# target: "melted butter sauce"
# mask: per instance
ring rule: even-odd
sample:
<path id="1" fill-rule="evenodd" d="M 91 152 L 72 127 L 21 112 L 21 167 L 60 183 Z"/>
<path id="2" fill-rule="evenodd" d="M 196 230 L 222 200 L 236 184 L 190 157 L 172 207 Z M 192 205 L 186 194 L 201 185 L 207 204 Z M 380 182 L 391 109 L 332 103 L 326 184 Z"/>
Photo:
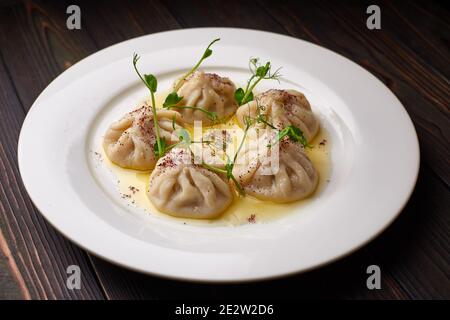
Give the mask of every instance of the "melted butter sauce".
<path id="1" fill-rule="evenodd" d="M 148 172 L 121 168 L 110 161 L 102 148 L 101 153 L 104 160 L 103 164 L 107 166 L 117 178 L 117 186 L 121 197 L 131 205 L 143 209 L 150 214 L 161 218 L 192 225 L 217 225 L 236 226 L 251 223 L 267 223 L 273 220 L 293 212 L 308 203 L 318 194 L 322 191 L 327 184 L 331 173 L 330 140 L 327 132 L 322 127 L 311 143 L 313 147 L 306 149 L 306 152 L 319 174 L 319 183 L 314 193 L 309 197 L 305 199 L 289 203 L 283 204 L 260 200 L 248 195 L 244 197 L 235 197 L 230 207 L 220 216 L 214 219 L 192 219 L 172 217 L 157 210 L 148 198 L 146 194 L 148 187 L 151 171 Z M 232 144 L 236 145 L 244 133 L 237 124 L 235 117 L 225 123 L 203 129 L 203 132 L 209 129 L 236 129 L 237 134 L 233 138 Z M 157 106 L 162 106 L 162 97 L 167 95 L 161 94 L 155 98 Z M 193 128 L 187 128 L 196 141 L 197 138 L 193 134 Z"/>

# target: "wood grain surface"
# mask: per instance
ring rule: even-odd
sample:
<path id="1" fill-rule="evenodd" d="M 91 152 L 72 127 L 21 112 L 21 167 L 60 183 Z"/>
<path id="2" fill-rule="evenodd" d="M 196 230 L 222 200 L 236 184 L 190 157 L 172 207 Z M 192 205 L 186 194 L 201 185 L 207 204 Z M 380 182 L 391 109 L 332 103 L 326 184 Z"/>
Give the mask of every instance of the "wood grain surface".
<path id="1" fill-rule="evenodd" d="M 370 31 L 366 27 L 366 8 L 372 2 L 356 1 L 337 2 L 327 1 L 272 1 L 266 0 L 244 1 L 188 1 L 184 0 L 160 1 L 0 1 L 0 295 L 0 299 L 121 299 L 266 298 L 413 299 L 450 299 L 450 173 L 449 169 L 450 103 L 450 24 L 448 7 L 433 1 L 419 2 L 377 1 L 382 13 L 382 29 Z M 260 29 L 288 35 L 309 41 L 332 50 L 354 61 L 371 72 L 390 88 L 402 102 L 413 120 L 421 145 L 421 167 L 416 188 L 409 202 L 398 219 L 379 237 L 354 254 L 318 270 L 278 280 L 246 284 L 214 285 L 174 281 L 138 274 L 113 265 L 91 255 L 70 242 L 44 220 L 32 203 L 23 186 L 17 166 L 17 140 L 24 117 L 38 95 L 57 75 L 81 59 L 107 46 L 138 36 L 173 29 L 214 26 Z M 82 29 L 71 31 L 66 28 L 66 7 L 71 4 L 80 5 L 82 15 Z M 372 264 L 378 264 L 382 271 L 382 290 L 368 290 L 366 286 L 366 267 Z M 70 290 L 66 288 L 67 267 L 73 264 L 80 266 L 82 273 L 82 290 Z"/>

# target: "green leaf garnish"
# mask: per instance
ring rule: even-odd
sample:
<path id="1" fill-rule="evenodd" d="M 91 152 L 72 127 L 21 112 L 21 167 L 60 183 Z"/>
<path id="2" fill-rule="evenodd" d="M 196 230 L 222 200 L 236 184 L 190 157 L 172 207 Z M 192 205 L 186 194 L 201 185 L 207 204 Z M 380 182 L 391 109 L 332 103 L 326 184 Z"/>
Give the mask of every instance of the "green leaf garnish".
<path id="1" fill-rule="evenodd" d="M 168 108 L 172 106 L 174 106 L 180 102 L 183 98 L 184 97 L 177 96 L 179 95 L 175 92 L 171 92 L 166 98 L 163 104 L 164 109 L 165 108 Z"/>
<path id="2" fill-rule="evenodd" d="M 279 81 L 280 76 L 279 72 L 281 68 L 278 68 L 275 72 L 271 73 L 271 65 L 270 61 L 266 62 L 263 66 L 259 62 L 259 58 L 251 58 L 249 61 L 249 68 L 252 74 L 252 75 L 247 82 L 247 85 L 245 89 L 239 88 L 235 91 L 235 98 L 238 104 L 242 105 L 251 101 L 254 99 L 253 91 L 256 86 L 260 81 L 265 80 L 275 80 Z"/>
<path id="3" fill-rule="evenodd" d="M 178 82 L 174 89 L 174 92 L 177 92 L 180 88 L 186 79 L 197 70 L 203 61 L 210 56 L 211 56 L 213 51 L 210 48 L 214 43 L 220 40 L 220 38 L 216 38 L 208 45 L 205 51 L 200 59 L 191 70 L 184 75 Z"/>
<path id="4" fill-rule="evenodd" d="M 238 103 L 238 104 L 241 105 L 243 104 L 241 103 L 243 98 L 245 94 L 244 89 L 240 88 L 239 88 L 235 91 L 234 95 L 235 99 Z"/>
<path id="5" fill-rule="evenodd" d="M 216 38 L 209 44 L 204 53 L 201 59 L 196 65 L 198 69 L 198 67 L 204 59 L 209 58 L 207 57 L 211 56 L 213 51 L 210 48 L 214 43 L 220 40 L 220 38 Z"/>
<path id="6" fill-rule="evenodd" d="M 256 75 L 261 78 L 262 78 L 266 77 L 267 73 L 268 73 L 271 67 L 271 63 L 269 62 L 265 62 L 267 63 L 263 66 L 258 67 L 256 70 Z"/>
<path id="7" fill-rule="evenodd" d="M 277 136 L 276 141 L 277 142 L 281 141 L 286 136 L 291 140 L 295 142 L 299 142 L 305 147 L 311 147 L 308 143 L 306 138 L 300 128 L 291 125 L 278 132 Z"/>
<path id="8" fill-rule="evenodd" d="M 212 41 L 207 47 L 201 58 L 192 69 L 181 78 L 178 82 L 174 88 L 173 92 L 170 93 L 166 98 L 163 104 L 163 107 L 169 109 L 173 108 L 198 110 L 206 114 L 209 119 L 214 123 L 218 122 L 218 117 L 216 112 L 212 112 L 200 107 L 190 106 L 178 106 L 176 105 L 182 101 L 183 97 L 178 95 L 177 91 L 179 90 L 186 79 L 197 70 L 203 61 L 210 56 L 211 56 L 213 51 L 209 48 L 216 42 L 220 40 L 220 37 Z"/>
<path id="9" fill-rule="evenodd" d="M 245 89 L 239 88 L 235 91 L 234 95 L 235 99 L 238 103 L 240 105 L 246 104 L 248 102 L 252 101 L 254 98 L 253 92 L 250 92 L 246 97 L 244 90 Z M 244 98 L 245 96 L 245 100 Z"/>
<path id="10" fill-rule="evenodd" d="M 157 90 L 157 80 L 155 76 L 151 74 L 145 74 L 144 77 L 146 83 L 148 88 L 149 88 L 152 93 L 155 93 Z"/>
<path id="11" fill-rule="evenodd" d="M 155 156 L 158 158 L 164 155 L 166 147 L 165 141 L 160 138 L 160 130 L 157 118 L 156 110 L 155 93 L 157 90 L 157 80 L 155 76 L 151 74 L 147 74 L 143 76 L 141 74 L 137 68 L 137 63 L 140 58 L 135 52 L 133 58 L 133 64 L 135 71 L 141 80 L 148 88 L 151 94 L 152 105 L 151 109 L 152 109 L 154 125 L 156 138 L 156 142 L 155 146 L 157 146 L 157 152 L 155 152 Z"/>

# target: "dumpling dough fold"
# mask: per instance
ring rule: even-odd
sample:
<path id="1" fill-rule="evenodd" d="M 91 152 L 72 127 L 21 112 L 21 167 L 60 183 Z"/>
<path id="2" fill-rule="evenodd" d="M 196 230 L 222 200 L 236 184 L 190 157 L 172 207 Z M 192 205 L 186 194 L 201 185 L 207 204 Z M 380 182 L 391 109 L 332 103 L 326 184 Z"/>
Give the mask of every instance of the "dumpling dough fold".
<path id="1" fill-rule="evenodd" d="M 281 130 L 291 125 L 298 127 L 304 134 L 309 143 L 317 133 L 319 128 L 319 122 L 313 113 L 309 102 L 303 94 L 295 90 L 281 90 L 271 89 L 256 96 L 254 100 L 241 106 L 238 110 L 236 114 L 240 127 L 245 127 L 245 115 L 255 119 L 259 113 L 265 116 L 265 120 L 279 130 Z M 266 128 L 266 124 L 262 123 L 258 123 L 256 128 Z"/>
<path id="2" fill-rule="evenodd" d="M 318 173 L 307 156 L 302 145 L 286 138 L 270 148 L 267 147 L 268 141 L 263 136 L 258 143 L 253 143 L 248 146 L 240 153 L 233 170 L 233 174 L 244 189 L 246 193 L 262 200 L 267 200 L 280 203 L 296 201 L 307 197 L 313 193 L 318 183 Z"/>
<path id="3" fill-rule="evenodd" d="M 207 73 L 201 71 L 197 71 L 184 80 L 177 92 L 177 95 L 184 98 L 176 105 L 181 106 L 188 106 L 200 108 L 216 113 L 219 121 L 227 118 L 234 114 L 238 106 L 234 98 L 235 86 L 232 81 L 227 78 L 218 76 L 217 74 Z M 193 125 L 194 121 L 202 121 L 202 124 L 207 126 L 213 124 L 211 119 L 205 113 L 200 110 L 180 108 L 175 110 L 180 112 L 184 122 Z M 177 80 L 174 85 L 178 84 Z"/>
<path id="4" fill-rule="evenodd" d="M 147 195 L 157 209 L 167 214 L 178 217 L 191 218 L 214 218 L 221 214 L 231 203 L 233 199 L 233 195 L 230 187 L 225 178 L 201 166 L 194 163 L 189 151 L 181 148 L 174 148 L 159 160 L 155 168 L 150 177 Z"/>
<path id="5" fill-rule="evenodd" d="M 103 142 L 103 146 L 107 156 L 114 163 L 122 167 L 139 170 L 150 170 L 155 166 L 156 160 L 153 149 L 156 142 L 156 136 L 154 128 L 153 114 L 150 106 L 146 105 L 127 114 L 121 119 L 111 124 L 105 134 Z M 171 134 L 174 132 L 173 126 L 177 129 L 181 128 L 181 116 L 178 112 L 171 110 L 158 109 L 157 112 L 158 123 L 160 128 L 160 136 L 165 139 L 166 143 L 170 144 L 177 141 L 176 135 Z"/>

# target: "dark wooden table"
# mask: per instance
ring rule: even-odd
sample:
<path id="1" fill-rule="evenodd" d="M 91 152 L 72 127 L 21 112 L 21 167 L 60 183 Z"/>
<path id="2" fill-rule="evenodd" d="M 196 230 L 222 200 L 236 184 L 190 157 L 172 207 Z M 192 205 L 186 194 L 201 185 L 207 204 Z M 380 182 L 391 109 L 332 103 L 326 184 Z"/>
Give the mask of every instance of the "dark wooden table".
<path id="1" fill-rule="evenodd" d="M 376 1 L 381 9 L 381 30 L 367 30 L 366 25 L 368 2 L 342 2 L 224 1 L 58 1 L 0 1 L 0 298 L 64 299 L 179 298 L 333 298 L 356 299 L 450 299 L 450 192 L 449 149 L 450 123 L 449 119 L 450 27 L 448 8 L 428 0 L 420 3 Z M 279 280 L 247 284 L 211 285 L 171 281 L 132 272 L 102 261 L 74 245 L 47 223 L 30 201 L 19 175 L 16 156 L 18 136 L 24 117 L 37 96 L 56 76 L 79 60 L 103 48 L 130 38 L 166 30 L 206 26 L 240 27 L 267 30 L 307 40 L 342 54 L 372 72 L 388 86 L 402 102 L 413 120 L 421 145 L 421 166 L 417 186 L 411 199 L 399 218 L 380 236 L 362 249 L 348 257 L 318 270 Z M 82 290 L 69 290 L 66 286 L 66 267 L 72 264 L 80 265 L 82 273 Z M 366 267 L 372 264 L 380 265 L 382 275 L 382 290 L 368 290 L 366 286 Z M 77 3 L 81 9 L 82 30 L 69 31 L 66 27 L 66 7 Z"/>

